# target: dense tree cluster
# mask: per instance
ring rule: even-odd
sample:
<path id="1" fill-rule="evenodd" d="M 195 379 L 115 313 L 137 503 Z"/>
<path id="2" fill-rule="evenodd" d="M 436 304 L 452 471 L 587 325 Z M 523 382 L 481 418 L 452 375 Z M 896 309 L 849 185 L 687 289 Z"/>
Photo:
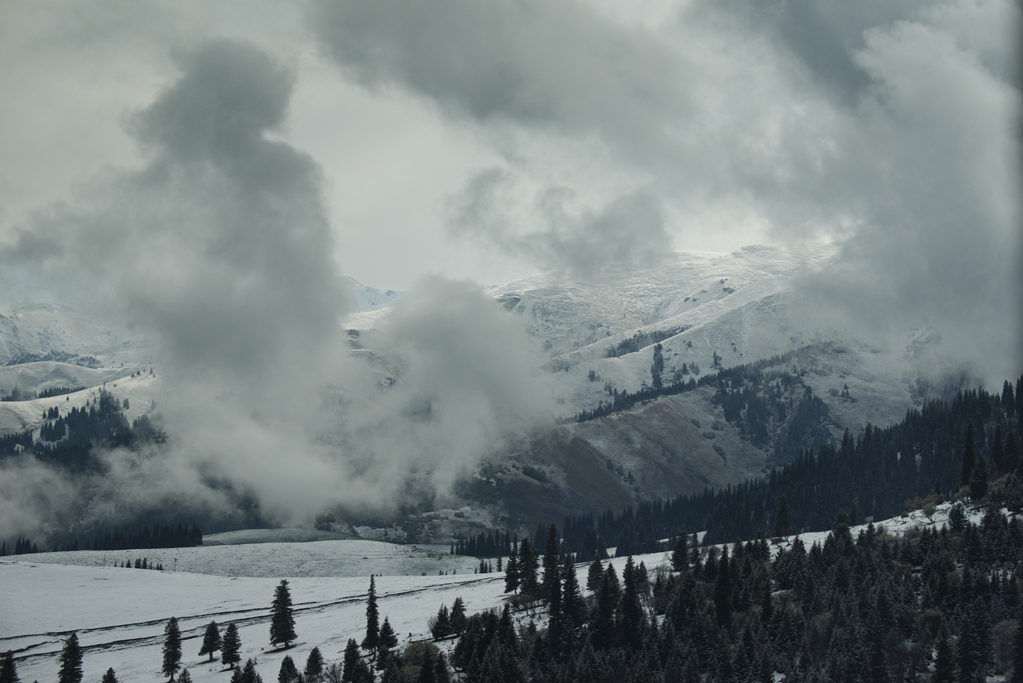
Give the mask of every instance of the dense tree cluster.
<path id="1" fill-rule="evenodd" d="M 120 530 L 98 533 L 91 539 L 80 545 L 77 537 L 61 545 L 55 546 L 56 551 L 148 549 L 187 547 L 194 547 L 202 544 L 203 535 L 201 529 L 195 524 L 190 526 L 180 522 L 175 525 L 155 525 L 151 530 L 148 525 L 135 532 L 127 532 Z"/>
<path id="2" fill-rule="evenodd" d="M 489 531 L 464 539 L 457 539 L 451 543 L 450 552 L 456 555 L 465 555 L 484 558 L 502 557 L 507 555 L 513 543 L 517 543 L 517 538 L 513 539 L 507 531 L 503 533 Z"/>
<path id="3" fill-rule="evenodd" d="M 19 538 L 9 547 L 6 541 L 0 543 L 0 556 L 28 554 L 39 552 L 38 546 L 28 538 Z"/>
<path id="4" fill-rule="evenodd" d="M 609 358 L 616 358 L 639 351 L 644 348 L 654 345 L 660 346 L 660 342 L 684 332 L 691 326 L 681 326 L 664 330 L 646 331 L 641 331 L 611 347 L 606 348 L 605 356 Z"/>
<path id="5" fill-rule="evenodd" d="M 1017 567 L 1023 559 L 1023 523 L 989 506 L 975 523 L 958 503 L 948 527 L 927 527 L 897 539 L 870 525 L 854 539 L 847 514 L 840 514 L 825 542 L 807 547 L 798 539 L 779 548 L 774 559 L 766 538 L 703 551 L 694 550 L 671 571 L 659 569 L 652 578 L 629 557 L 619 579 L 612 565 L 591 564 L 588 598 L 581 600 L 573 564 L 565 564 L 559 578 L 560 589 L 547 600 L 546 628 L 515 629 L 508 610 L 470 616 L 451 660 L 468 680 L 537 681 L 772 681 L 775 672 L 784 673 L 787 681 L 983 681 L 988 674 L 1023 673 L 1023 650 L 1014 643 L 1023 633 L 1019 627 L 1022 605 Z"/>
<path id="6" fill-rule="evenodd" d="M 72 387 L 62 386 L 57 387 L 51 387 L 40 391 L 38 395 L 39 398 L 46 398 L 69 394 L 84 390 L 87 388 L 83 386 Z"/>
<path id="7" fill-rule="evenodd" d="M 0 457 L 17 455 L 26 451 L 31 451 L 33 447 L 34 442 L 31 430 L 26 430 L 22 432 L 0 436 Z"/>
<path id="8" fill-rule="evenodd" d="M 626 410 L 638 404 L 658 397 L 683 393 L 707 386 L 740 386 L 746 382 L 758 385 L 763 382 L 765 370 L 787 363 L 814 348 L 796 350 L 752 363 L 735 366 L 695 379 L 690 374 L 699 375 L 699 369 L 696 363 L 684 364 L 672 374 L 670 382 L 663 377 L 664 365 L 662 350 L 657 348 L 661 344 L 655 344 L 651 371 L 653 386 L 644 386 L 635 392 L 621 391 L 608 385 L 604 385 L 612 400 L 608 402 L 601 401 L 596 409 L 579 412 L 572 421 L 581 422 L 588 421 Z"/>
<path id="9" fill-rule="evenodd" d="M 457 638 L 450 660 L 462 680 L 514 682 L 774 681 L 782 673 L 787 683 L 876 681 L 981 682 L 993 674 L 1023 681 L 1023 474 L 1020 441 L 1023 418 L 1023 376 L 1014 386 L 1006 381 L 1000 394 L 965 390 L 949 402 L 931 402 L 888 429 L 867 428 L 857 439 L 846 432 L 840 445 L 808 449 L 764 481 L 630 508 L 621 513 L 569 519 L 562 539 L 553 523 L 516 543 L 497 534 L 482 542 L 508 548 L 506 592 L 515 594 L 502 609 L 467 616 L 462 599 L 440 609 L 429 625 L 435 639 Z M 310 651 L 303 674 L 289 656 L 281 665 L 280 683 L 331 681 L 358 683 L 442 683 L 453 679 L 445 655 L 431 642 L 412 643 L 401 652 L 387 618 L 380 626 L 374 577 L 367 596 L 365 657 L 355 639 L 349 639 L 341 663 L 326 664 L 318 648 Z M 933 516 L 936 503 L 954 496 L 946 525 L 927 524 L 896 538 L 870 523 L 854 537 L 851 527 L 865 516 L 892 517 L 908 503 Z M 233 669 L 232 683 L 261 682 L 252 659 L 239 669 L 241 643 L 233 623 L 221 638 L 216 623 L 209 624 L 199 655 L 221 651 L 221 661 Z M 288 582 L 282 581 L 274 596 L 270 642 L 288 644 L 296 638 Z M 74 633 L 66 641 L 60 657 L 59 683 L 81 683 L 82 652 Z M 180 667 L 180 634 L 172 618 L 165 632 L 163 671 L 172 678 Z M 808 546 L 799 539 L 778 539 L 792 530 L 816 530 L 829 512 L 834 512 L 825 541 Z M 666 563 L 650 572 L 630 554 L 670 547 Z M 572 551 L 578 546 L 593 557 L 582 592 Z M 707 528 L 705 540 L 729 539 L 728 545 L 699 548 L 682 529 Z M 18 683 L 12 654 L 0 659 L 0 683 Z M 630 555 L 620 570 L 602 561 L 607 540 L 617 545 L 618 557 Z M 519 627 L 514 610 L 522 610 L 529 620 Z M 117 683 L 112 668 L 103 681 Z M 191 681 L 185 669 L 178 683 Z"/>
<path id="10" fill-rule="evenodd" d="M 43 423 L 40 428 L 39 441 L 34 441 L 31 430 L 0 437 L 0 458 L 13 456 L 29 451 L 42 461 L 76 472 L 102 472 L 103 464 L 90 453 L 95 446 L 134 448 L 149 442 L 162 442 L 167 438 L 153 423 L 148 416 L 142 416 L 129 423 L 122 411 L 127 408 L 127 399 L 121 401 L 105 390 L 100 390 L 98 397 L 81 408 L 75 406 L 62 413 L 59 407 L 53 406 L 43 412 Z"/>
<path id="11" fill-rule="evenodd" d="M 773 529 L 782 496 L 786 497 L 790 527 L 796 531 L 825 531 L 841 510 L 855 511 L 858 518 L 887 518 L 903 512 L 907 502 L 937 493 L 947 498 L 974 479 L 982 486 L 1009 473 L 1015 474 L 992 487 L 990 494 L 1014 509 L 1023 509 L 1023 474 L 1020 470 L 1020 426 L 1023 422 L 1023 376 L 1013 385 L 1005 381 L 1001 394 L 977 390 L 960 391 L 950 402 L 931 401 L 919 409 L 911 409 L 901 422 L 885 429 L 868 426 L 857 439 L 847 432 L 838 445 L 821 445 L 817 450 L 803 449 L 789 465 L 773 470 L 766 479 L 748 481 L 735 486 L 646 503 L 617 512 L 609 510 L 596 517 L 589 515 L 569 517 L 564 524 L 565 547 L 585 558 L 607 546 L 617 546 L 619 554 L 636 554 L 663 549 L 662 539 L 673 537 L 679 528 L 707 530 L 705 542 L 719 543 L 740 538 L 753 538 L 759 531 Z M 971 450 L 984 466 L 976 471 L 963 469 L 964 455 Z"/>

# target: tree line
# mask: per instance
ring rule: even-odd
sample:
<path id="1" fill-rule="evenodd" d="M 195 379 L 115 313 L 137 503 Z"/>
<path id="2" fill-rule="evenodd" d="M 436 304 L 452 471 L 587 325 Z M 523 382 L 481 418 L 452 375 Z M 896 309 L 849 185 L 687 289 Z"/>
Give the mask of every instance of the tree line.
<path id="1" fill-rule="evenodd" d="M 77 537 L 53 548 L 58 551 L 148 549 L 164 548 L 193 547 L 202 545 L 204 535 L 197 524 L 188 525 L 180 522 L 175 525 L 171 524 L 155 525 L 151 530 L 148 525 L 135 532 L 125 532 L 120 530 L 97 533 L 91 538 L 80 544 Z"/>
<path id="2" fill-rule="evenodd" d="M 869 426 L 856 438 L 847 431 L 839 444 L 801 449 L 791 462 L 773 470 L 768 477 L 718 489 L 641 503 L 623 510 L 567 517 L 563 527 L 567 549 L 586 557 L 604 548 L 617 546 L 619 555 L 657 551 L 682 528 L 706 531 L 705 542 L 714 543 L 753 538 L 759 530 L 769 531 L 783 495 L 786 499 L 792 528 L 798 531 L 825 531 L 842 509 L 852 513 L 855 521 L 869 517 L 882 519 L 901 513 L 909 503 L 937 493 L 948 499 L 963 486 L 968 486 L 974 473 L 963 470 L 964 455 L 971 453 L 983 463 L 982 476 L 991 482 L 992 496 L 1017 510 L 1023 503 L 1023 473 L 1020 469 L 1020 427 L 1023 422 L 1023 376 L 1015 384 L 1005 381 L 1001 394 L 980 389 L 959 391 L 951 401 L 932 400 L 920 408 L 911 408 L 901 422 L 886 428 Z"/>

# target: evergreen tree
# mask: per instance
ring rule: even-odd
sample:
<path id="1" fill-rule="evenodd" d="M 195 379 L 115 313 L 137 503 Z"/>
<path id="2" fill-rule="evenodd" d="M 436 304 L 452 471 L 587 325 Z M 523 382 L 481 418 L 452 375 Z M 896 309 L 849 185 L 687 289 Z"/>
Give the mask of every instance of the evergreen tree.
<path id="1" fill-rule="evenodd" d="M 276 589 L 271 609 L 270 641 L 272 645 L 283 643 L 286 650 L 291 642 L 297 638 L 290 593 L 287 580 L 282 580 Z"/>
<path id="2" fill-rule="evenodd" d="M 543 576 L 541 590 L 541 598 L 545 604 L 550 605 L 560 601 L 561 586 L 560 581 L 560 545 L 556 526 L 552 523 L 548 529 L 543 560 Z"/>
<path id="3" fill-rule="evenodd" d="M 202 645 L 198 656 L 209 655 L 209 661 L 213 662 L 213 653 L 221 649 L 221 637 L 219 632 L 219 628 L 215 621 L 211 621 L 207 626 L 204 633 Z"/>
<path id="4" fill-rule="evenodd" d="M 579 587 L 575 566 L 570 555 L 566 557 L 562 572 L 563 576 L 562 584 L 563 588 L 561 603 L 563 614 L 570 622 L 573 627 L 580 627 L 585 619 L 586 606 Z"/>
<path id="5" fill-rule="evenodd" d="M 8 650 L 3 656 L 2 661 L 0 661 L 0 683 L 20 683 L 20 682 L 13 656 L 12 651 Z"/>
<path id="6" fill-rule="evenodd" d="M 966 526 L 967 520 L 965 511 L 960 503 L 956 502 L 951 507 L 949 511 L 949 524 L 950 530 L 954 533 L 962 533 Z"/>
<path id="7" fill-rule="evenodd" d="M 397 662 L 393 659 L 388 662 L 381 678 L 381 683 L 404 683 L 406 679 L 399 670 Z"/>
<path id="8" fill-rule="evenodd" d="M 611 570 L 614 566 L 610 564 L 604 573 L 596 595 L 596 603 L 590 621 L 591 644 L 596 650 L 605 650 L 613 646 L 615 627 L 614 618 L 617 602 L 611 584 Z"/>
<path id="9" fill-rule="evenodd" d="M 280 667 L 278 677 L 278 683 L 298 683 L 300 676 L 296 666 L 293 660 L 290 656 L 285 656 Z"/>
<path id="10" fill-rule="evenodd" d="M 398 639 L 396 634 L 387 617 L 386 616 L 380 631 L 379 646 L 386 648 L 392 648 L 398 645 Z"/>
<path id="11" fill-rule="evenodd" d="M 254 660 L 250 658 L 246 660 L 246 662 L 240 673 L 240 683 L 262 683 L 262 679 L 256 669 Z"/>
<path id="12" fill-rule="evenodd" d="M 451 683 L 450 675 L 445 657 L 443 652 L 438 652 L 435 662 L 435 677 L 436 683 Z"/>
<path id="13" fill-rule="evenodd" d="M 379 641 L 380 630 L 379 627 L 379 614 L 375 590 L 375 580 L 373 575 L 371 575 L 366 608 L 366 634 L 361 644 L 361 648 L 375 652 Z"/>
<path id="14" fill-rule="evenodd" d="M 787 500 L 785 494 L 781 494 L 778 510 L 776 515 L 773 531 L 773 537 L 783 537 L 791 535 L 792 531 L 789 519 Z"/>
<path id="15" fill-rule="evenodd" d="M 101 679 L 101 683 L 118 683 L 114 669 L 110 666 Z M 184 680 L 184 676 L 179 677 L 179 683 Z"/>
<path id="16" fill-rule="evenodd" d="M 1003 457 L 1007 465 L 1008 471 L 1015 471 L 1018 473 L 1023 462 L 1020 457 L 1019 446 L 1014 432 L 1010 429 L 1005 439 L 1005 443 L 1003 451 Z"/>
<path id="17" fill-rule="evenodd" d="M 453 603 L 450 613 L 449 622 L 452 632 L 459 635 L 464 631 L 467 621 L 464 602 L 461 597 L 457 597 Z"/>
<path id="18" fill-rule="evenodd" d="M 732 616 L 733 587 L 729 561 L 727 546 L 722 552 L 717 568 L 714 595 L 715 612 L 718 625 L 722 627 L 731 626 Z"/>
<path id="19" fill-rule="evenodd" d="M 163 646 L 163 654 L 162 673 L 170 677 L 171 682 L 174 680 L 174 676 L 180 667 L 182 652 L 181 640 L 180 633 L 177 621 L 175 617 L 171 617 L 166 625 L 164 633 L 165 639 Z"/>
<path id="20" fill-rule="evenodd" d="M 619 609 L 620 613 L 621 629 L 626 643 L 634 650 L 639 650 L 642 646 L 645 627 L 644 613 L 640 602 L 637 584 L 637 570 L 630 555 L 627 560 L 623 574 L 624 589 Z"/>
<path id="21" fill-rule="evenodd" d="M 527 536 L 521 540 L 519 551 L 518 562 L 520 584 L 520 588 L 522 592 L 535 598 L 538 596 L 539 589 L 537 573 L 539 566 L 539 558 Z"/>
<path id="22" fill-rule="evenodd" d="M 967 424 L 960 476 L 960 486 L 966 486 L 970 484 L 976 457 L 974 439 L 974 431 L 972 421 Z"/>
<path id="23" fill-rule="evenodd" d="M 314 647 L 310 652 L 307 658 L 304 670 L 304 678 L 307 683 L 318 683 L 323 673 L 324 663 L 322 655 L 318 647 Z"/>
<path id="24" fill-rule="evenodd" d="M 1023 601 L 1021 601 L 1019 606 L 1016 611 L 1017 620 L 1019 625 L 1016 631 L 1013 644 L 1013 666 L 1011 675 L 1009 678 L 1009 683 L 1023 683 Z"/>
<path id="25" fill-rule="evenodd" d="M 677 540 L 672 552 L 671 559 L 672 570 L 676 572 L 680 572 L 688 568 L 688 540 L 686 530 L 679 531 Z"/>
<path id="26" fill-rule="evenodd" d="M 969 483 L 971 499 L 978 504 L 986 494 L 988 487 L 988 472 L 984 457 L 981 456 L 977 458 L 972 471 L 971 478 Z"/>
<path id="27" fill-rule="evenodd" d="M 1004 455 L 1003 438 L 1001 424 L 997 424 L 991 447 L 992 470 L 998 474 L 1010 472 L 1013 468 L 1009 468 Z"/>
<path id="28" fill-rule="evenodd" d="M 416 683 L 437 683 L 436 674 L 436 664 L 434 658 L 432 649 L 426 649 L 423 653 L 422 661 Z"/>
<path id="29" fill-rule="evenodd" d="M 617 608 L 617 605 L 621 597 L 622 591 L 621 584 L 613 564 L 609 563 L 606 568 L 604 573 L 604 577 L 607 581 L 615 607 Z"/>
<path id="30" fill-rule="evenodd" d="M 241 643 L 239 633 L 236 625 L 232 623 L 228 625 L 222 640 L 221 655 L 221 661 L 227 665 L 234 669 L 236 664 L 241 661 L 240 653 Z"/>
<path id="31" fill-rule="evenodd" d="M 517 592 L 520 584 L 520 575 L 518 561 L 517 548 L 515 544 L 512 544 L 510 550 L 508 561 L 506 565 L 505 593 Z"/>
<path id="32" fill-rule="evenodd" d="M 343 656 L 343 671 L 341 680 L 345 683 L 355 683 L 357 674 L 358 663 L 361 662 L 358 643 L 353 639 L 348 639 Z"/>
<path id="33" fill-rule="evenodd" d="M 595 593 L 599 588 L 604 574 L 604 570 L 598 552 L 589 567 L 586 584 L 587 590 Z"/>
<path id="34" fill-rule="evenodd" d="M 445 638 L 452 633 L 452 629 L 450 621 L 450 614 L 447 606 L 442 604 L 436 616 L 431 620 L 429 625 L 433 639 Z"/>
<path id="35" fill-rule="evenodd" d="M 982 680 L 981 673 L 982 668 L 979 638 L 971 627 L 968 613 L 964 617 L 957 646 L 959 675 L 958 680 L 962 683 L 977 683 Z M 967 609 L 973 607 L 968 605 Z"/>
<path id="36" fill-rule="evenodd" d="M 60 657 L 60 666 L 58 676 L 58 683 L 81 683 L 82 677 L 82 654 L 77 635 L 77 633 L 72 633 L 64 643 Z"/>

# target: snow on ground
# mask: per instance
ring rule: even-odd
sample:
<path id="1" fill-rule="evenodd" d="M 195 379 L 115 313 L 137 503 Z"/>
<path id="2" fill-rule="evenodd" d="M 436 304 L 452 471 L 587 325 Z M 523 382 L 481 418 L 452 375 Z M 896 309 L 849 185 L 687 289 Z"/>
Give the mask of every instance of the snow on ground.
<path id="1" fill-rule="evenodd" d="M 504 607 L 504 573 L 472 574 L 475 559 L 445 555 L 419 548 L 366 541 L 323 541 L 303 543 L 266 543 L 152 551 L 47 553 L 0 560 L 0 651 L 13 650 L 21 681 L 55 679 L 60 649 L 71 632 L 77 632 L 84 651 L 84 680 L 98 680 L 110 666 L 123 681 L 159 678 L 164 627 L 171 616 L 177 617 L 183 640 L 183 662 L 197 683 L 229 680 L 229 671 L 198 656 L 203 630 L 212 619 L 224 630 L 230 622 L 238 626 L 242 642 L 242 660 L 255 657 L 263 680 L 274 680 L 283 657 L 290 654 L 301 669 L 311 648 L 318 646 L 328 662 L 339 661 L 348 638 L 363 639 L 365 624 L 365 604 L 370 572 L 375 573 L 381 621 L 386 615 L 403 643 L 428 638 L 428 619 L 461 596 L 469 613 Z M 274 650 L 269 643 L 269 607 L 280 578 L 288 578 L 295 609 L 298 642 L 286 651 Z M 165 552 L 164 572 L 113 567 L 111 561 L 140 556 L 156 557 Z M 665 561 L 665 552 L 635 558 L 652 569 Z M 585 586 L 586 563 L 577 566 L 579 582 Z M 611 560 L 620 575 L 625 559 Z M 171 571 L 169 562 L 178 557 L 178 571 Z M 438 575 L 436 571 L 457 569 L 458 574 Z M 419 570 L 428 567 L 434 571 L 423 576 Z"/>
<path id="2" fill-rule="evenodd" d="M 111 552 L 44 553 L 0 560 L 0 651 L 13 650 L 21 681 L 55 679 L 61 647 L 71 632 L 77 632 L 84 651 L 84 680 L 97 680 L 112 666 L 121 681 L 160 677 L 163 630 L 169 617 L 177 616 L 183 639 L 183 662 L 197 683 L 228 680 L 230 674 L 216 661 L 209 663 L 197 655 L 206 623 L 214 619 L 223 631 L 230 622 L 237 625 L 242 639 L 242 661 L 254 657 L 264 680 L 274 680 L 283 657 L 290 654 L 301 669 L 311 648 L 318 646 L 328 662 L 339 661 L 348 638 L 362 641 L 365 625 L 365 603 L 370 573 L 375 574 L 381 620 L 387 616 L 403 644 L 429 637 L 428 619 L 461 596 L 470 614 L 504 606 L 504 573 L 472 574 L 477 561 L 415 546 L 402 546 L 363 540 L 339 540 L 298 543 L 253 543 L 159 550 L 135 550 Z M 269 645 L 269 606 L 280 578 L 289 579 L 299 641 L 285 652 Z M 874 525 L 899 536 L 926 525 L 947 525 L 950 504 L 943 504 L 929 517 L 919 510 Z M 164 562 L 163 572 L 113 567 L 112 562 L 142 556 Z M 651 571 L 668 561 L 669 553 L 662 552 L 634 557 Z M 825 541 L 828 531 L 799 534 L 806 547 Z M 587 562 L 576 565 L 580 585 L 585 586 Z M 773 552 L 790 545 L 794 536 L 772 543 Z M 621 576 L 626 558 L 610 559 Z M 967 516 L 978 522 L 982 512 L 973 510 Z M 852 527 L 854 537 L 867 525 Z M 527 613 L 521 619 L 541 618 Z"/>
<path id="3" fill-rule="evenodd" d="M 880 522 L 870 522 L 850 527 L 851 536 L 856 539 L 860 533 L 866 531 L 870 523 L 874 524 L 875 531 L 879 532 L 883 531 L 887 536 L 901 537 L 913 530 L 929 527 L 938 530 L 947 526 L 952 503 L 947 502 L 936 506 L 932 515 L 928 516 L 923 510 L 917 510 Z M 808 551 L 814 544 L 823 545 L 831 530 L 826 531 L 807 532 L 770 540 L 772 556 L 776 556 L 781 549 L 790 549 L 795 539 L 799 538 Z M 980 508 L 966 507 L 964 511 L 966 519 L 976 524 L 981 523 L 984 513 Z M 730 553 L 734 551 L 734 544 L 729 543 L 715 546 L 719 548 L 727 547 Z M 1007 509 L 1002 508 L 1002 513 L 1012 516 Z M 700 532 L 701 539 L 706 532 Z"/>
<path id="4" fill-rule="evenodd" d="M 10 434 L 30 429 L 34 430 L 34 438 L 38 439 L 44 419 L 44 413 L 55 406 L 62 415 L 67 415 L 72 408 L 85 409 L 89 403 L 98 400 L 100 391 L 105 390 L 120 401 L 128 400 L 129 407 L 122 411 L 129 424 L 141 416 L 152 412 L 167 394 L 157 373 L 152 375 L 147 368 L 143 370 L 128 368 L 112 371 L 101 383 L 73 393 L 45 398 L 13 402 L 0 402 L 0 434 Z M 88 384 L 84 376 L 72 378 L 70 382 L 56 384 L 77 386 L 78 382 Z M 34 363 L 29 366 L 48 365 L 44 363 Z M 7 369 L 0 367 L 0 375 Z"/>
<path id="5" fill-rule="evenodd" d="M 255 542 L 182 548 L 114 551 L 87 551 L 43 553 L 31 556 L 35 563 L 103 567 L 145 556 L 149 564 L 160 563 L 165 570 L 226 577 L 278 578 L 297 577 L 367 577 L 371 574 L 428 576 L 443 573 L 472 574 L 479 563 L 478 559 L 448 554 L 448 547 L 434 546 L 400 545 L 368 540 L 335 540 L 296 543 L 290 542 Z M 280 538 L 279 530 L 274 530 L 271 537 Z M 260 538 L 267 538 L 262 534 L 253 534 Z M 211 537 L 215 543 L 219 535 Z"/>
<path id="6" fill-rule="evenodd" d="M 214 619 L 223 631 L 230 622 L 238 626 L 242 644 L 242 659 L 256 658 L 263 680 L 273 680 L 285 655 L 291 655 L 301 668 L 312 647 L 319 647 L 327 661 L 339 661 L 348 638 L 362 639 L 365 626 L 365 601 L 369 577 L 301 577 L 288 580 L 294 605 L 298 641 L 287 651 L 276 651 L 269 645 L 269 610 L 278 578 L 238 578 L 105 567 L 60 566 L 21 560 L 0 562 L 0 601 L 5 606 L 0 627 L 0 650 L 13 649 L 21 680 L 51 680 L 57 676 L 59 651 L 71 631 L 76 631 L 84 651 L 84 680 L 98 680 L 109 666 L 114 668 L 120 680 L 159 679 L 164 626 L 172 615 L 178 619 L 183 641 L 183 662 L 197 682 L 229 679 L 219 662 L 207 663 L 197 655 L 206 623 Z M 380 610 L 404 641 L 428 637 L 427 619 L 460 595 L 473 612 L 500 606 L 504 576 L 496 574 L 472 575 L 379 577 L 376 584 Z"/>

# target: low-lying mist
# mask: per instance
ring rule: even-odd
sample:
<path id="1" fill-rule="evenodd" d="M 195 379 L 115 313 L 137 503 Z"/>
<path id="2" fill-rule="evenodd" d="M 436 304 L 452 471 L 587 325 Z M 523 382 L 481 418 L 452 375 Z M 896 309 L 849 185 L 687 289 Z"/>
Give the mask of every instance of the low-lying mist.
<path id="1" fill-rule="evenodd" d="M 40 534 L 56 538 L 97 525 L 129 524 L 135 514 L 159 512 L 166 518 L 264 521 L 277 524 L 308 523 L 316 513 L 334 506 L 385 513 L 410 499 L 443 496 L 522 419 L 543 413 L 544 397 L 535 380 L 538 364 L 521 325 L 472 284 L 432 279 L 398 308 L 378 333 L 378 346 L 400 370 L 385 383 L 371 365 L 353 355 L 342 326 L 353 297 L 334 259 L 334 241 L 324 208 L 322 171 L 309 156 L 272 137 L 284 122 L 294 77 L 269 55 L 247 44 L 217 40 L 178 55 L 182 76 L 164 88 L 150 105 L 128 117 L 126 126 L 148 157 L 143 168 L 108 170 L 70 201 L 37 213 L 0 252 L 7 277 L 37 277 L 65 295 L 91 300 L 148 335 L 157 346 L 162 387 L 160 418 L 168 443 L 134 450 L 112 449 L 98 453 L 104 472 L 67 475 L 26 455 L 4 461 L 0 474 L 0 537 Z M 330 400 L 330 386 L 358 400 Z"/>

